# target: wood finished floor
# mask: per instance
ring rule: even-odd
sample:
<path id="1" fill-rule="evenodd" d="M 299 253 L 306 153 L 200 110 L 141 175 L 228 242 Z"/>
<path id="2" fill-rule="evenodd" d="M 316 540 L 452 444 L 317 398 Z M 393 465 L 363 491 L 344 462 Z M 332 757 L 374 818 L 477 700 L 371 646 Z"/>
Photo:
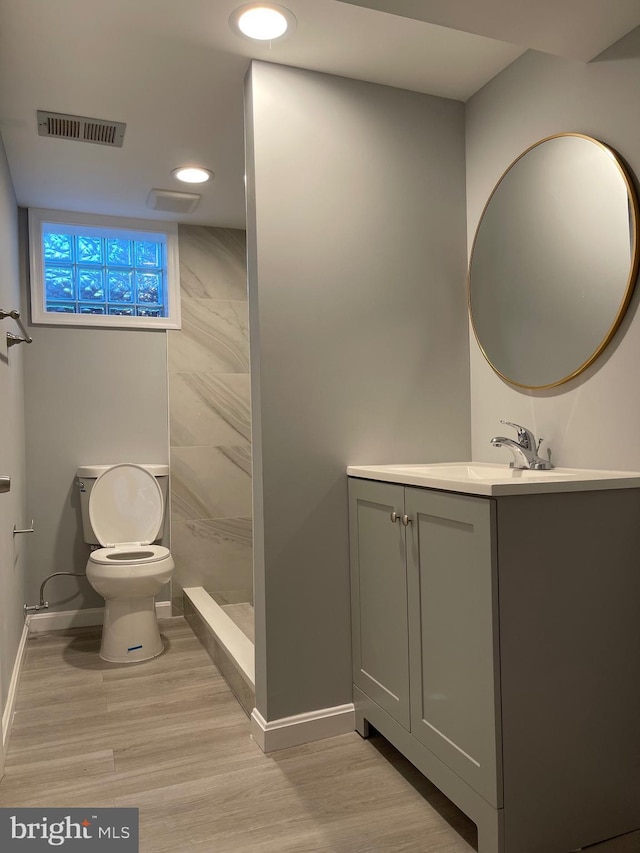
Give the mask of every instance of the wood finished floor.
<path id="1" fill-rule="evenodd" d="M 98 659 L 99 629 L 79 629 L 31 637 L 29 641 L 3 780 L 0 784 L 0 807 L 138 807 L 140 811 L 140 853 L 386 853 L 467 853 L 476 849 L 475 827 L 381 737 L 365 741 L 354 733 L 264 756 L 250 736 L 249 722 L 188 625 L 181 617 L 160 622 L 167 649 L 161 657 L 143 664 L 113 665 Z"/>
<path id="2" fill-rule="evenodd" d="M 365 741 L 354 733 L 264 756 L 250 737 L 249 721 L 183 618 L 161 621 L 167 651 L 154 661 L 126 666 L 109 664 L 98 659 L 100 629 L 80 629 L 31 637 L 17 697 L 16 713 L 0 793 L 0 807 L 136 807 L 140 809 L 140 853 L 454 853 L 469 853 L 477 848 L 475 826 L 381 737 Z M 590 853 L 639 853 L 640 837 L 635 834 L 590 849 Z"/>

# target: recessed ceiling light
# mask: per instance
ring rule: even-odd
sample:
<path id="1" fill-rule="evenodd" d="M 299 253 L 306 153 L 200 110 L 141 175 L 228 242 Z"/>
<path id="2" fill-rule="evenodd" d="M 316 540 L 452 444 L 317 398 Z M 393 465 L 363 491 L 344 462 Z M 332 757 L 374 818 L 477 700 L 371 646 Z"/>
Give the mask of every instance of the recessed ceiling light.
<path id="1" fill-rule="evenodd" d="M 180 167 L 172 171 L 172 175 L 179 180 L 188 183 L 203 183 L 211 180 L 214 176 L 213 172 L 200 167 Z"/>
<path id="2" fill-rule="evenodd" d="M 280 40 L 292 34 L 295 29 L 296 23 L 295 17 L 290 10 L 280 5 L 269 3 L 251 3 L 236 9 L 229 18 L 231 28 L 237 33 L 247 38 L 263 41 L 273 41 Z"/>

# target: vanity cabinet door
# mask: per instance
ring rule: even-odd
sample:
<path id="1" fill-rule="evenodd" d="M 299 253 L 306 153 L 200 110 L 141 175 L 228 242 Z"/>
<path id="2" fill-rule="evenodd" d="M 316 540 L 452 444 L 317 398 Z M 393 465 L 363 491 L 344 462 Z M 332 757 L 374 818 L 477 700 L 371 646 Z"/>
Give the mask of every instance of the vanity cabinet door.
<path id="1" fill-rule="evenodd" d="M 417 739 L 494 806 L 501 806 L 501 787 L 498 774 L 498 696 L 497 579 L 495 552 L 495 512 L 492 500 L 430 490 L 406 488 L 405 509 L 411 521 L 408 534 L 408 596 L 410 635 L 411 695 L 411 732 Z"/>
<path id="2" fill-rule="evenodd" d="M 404 511 L 404 486 L 366 480 L 349 479 L 350 554 L 352 606 L 353 669 L 354 684 L 404 727 L 410 729 L 406 565 L 406 534 L 400 518 Z M 399 517 L 394 523 L 390 518 L 393 512 Z"/>

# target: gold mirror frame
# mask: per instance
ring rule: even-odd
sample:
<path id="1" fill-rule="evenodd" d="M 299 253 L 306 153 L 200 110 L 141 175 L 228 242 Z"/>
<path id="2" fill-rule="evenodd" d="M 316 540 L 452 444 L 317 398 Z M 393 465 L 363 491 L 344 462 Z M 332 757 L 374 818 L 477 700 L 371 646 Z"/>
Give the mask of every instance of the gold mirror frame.
<path id="1" fill-rule="evenodd" d="M 620 325 L 631 300 L 638 274 L 640 259 L 640 212 L 637 195 L 630 172 L 617 152 L 609 146 L 585 134 L 568 132 L 548 136 L 531 145 L 516 158 L 503 173 L 492 191 L 484 207 L 477 225 L 470 257 L 467 276 L 467 298 L 469 315 L 475 338 L 482 355 L 497 375 L 510 384 L 528 390 L 542 390 L 556 387 L 578 376 L 600 356 L 612 339 Z M 471 296 L 473 259 L 482 223 L 493 198 L 505 179 L 516 165 L 530 152 L 547 142 L 562 137 L 573 137 L 587 140 L 600 148 L 613 160 L 626 186 L 633 243 L 629 275 L 627 280 L 623 298 L 620 303 L 615 317 L 600 343 L 591 355 L 573 371 L 559 379 L 542 385 L 530 385 L 519 382 L 506 375 L 493 363 L 481 341 L 474 321 Z"/>

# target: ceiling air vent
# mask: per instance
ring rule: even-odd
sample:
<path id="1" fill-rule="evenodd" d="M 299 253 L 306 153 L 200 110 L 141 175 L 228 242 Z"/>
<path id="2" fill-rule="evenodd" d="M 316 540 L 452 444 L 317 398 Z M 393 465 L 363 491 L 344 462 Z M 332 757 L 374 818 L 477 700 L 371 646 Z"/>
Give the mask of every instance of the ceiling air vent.
<path id="1" fill-rule="evenodd" d="M 122 147 L 126 123 L 115 122 L 87 117 L 56 113 L 37 110 L 38 135 L 62 139 L 67 139 L 115 147 Z"/>
<path id="2" fill-rule="evenodd" d="M 197 207 L 201 197 L 199 194 L 194 194 L 158 189 L 153 189 L 149 194 L 146 204 L 148 208 L 164 212 L 189 214 L 193 212 Z"/>

